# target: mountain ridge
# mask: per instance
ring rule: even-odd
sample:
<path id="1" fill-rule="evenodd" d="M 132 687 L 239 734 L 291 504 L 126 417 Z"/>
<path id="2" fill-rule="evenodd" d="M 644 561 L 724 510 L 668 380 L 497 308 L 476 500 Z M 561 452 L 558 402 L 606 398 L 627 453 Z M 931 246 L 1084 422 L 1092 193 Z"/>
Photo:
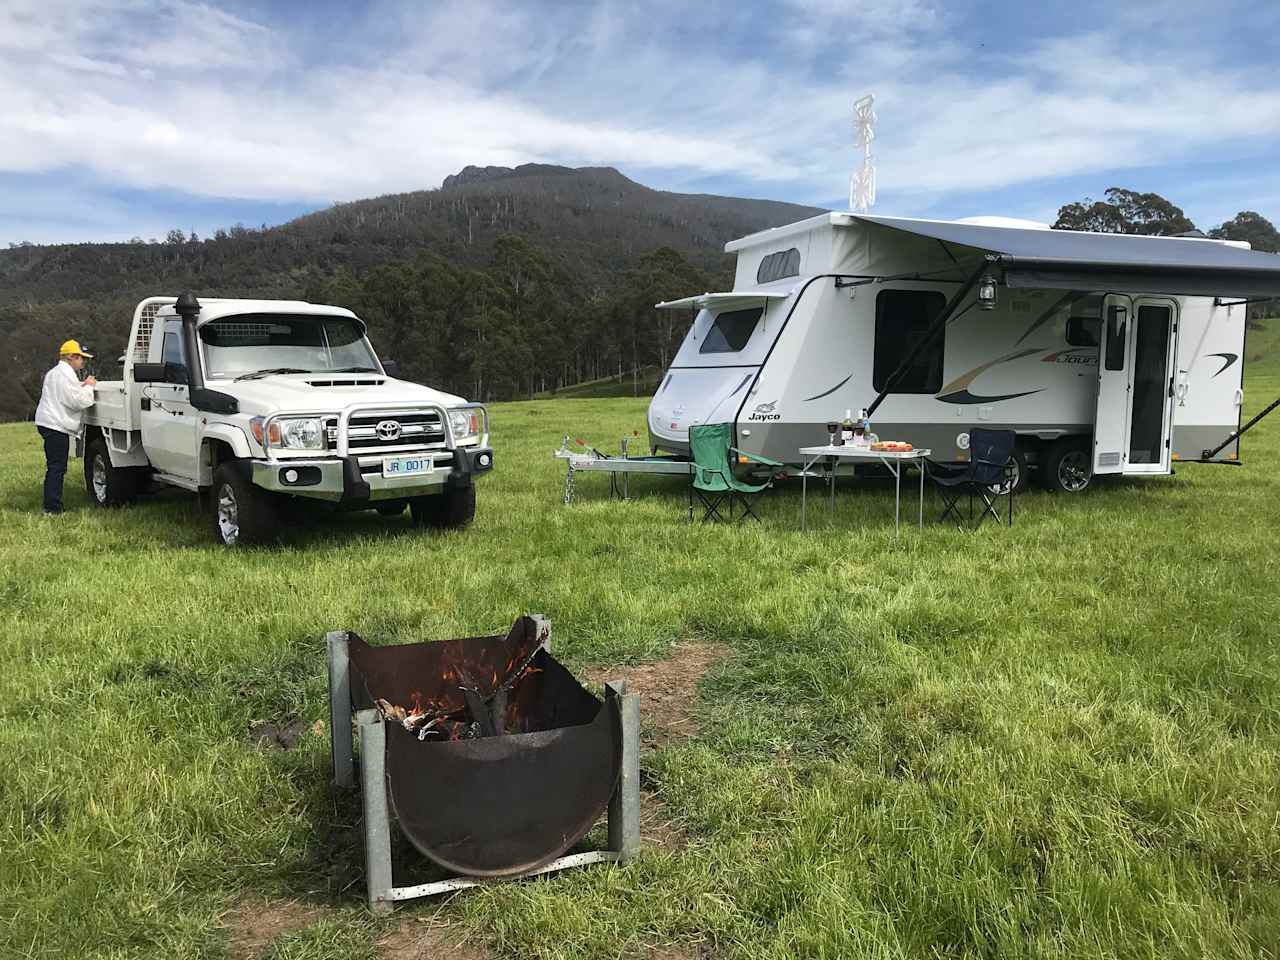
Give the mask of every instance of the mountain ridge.
<path id="1" fill-rule="evenodd" d="M 612 168 L 524 164 L 514 167 L 466 166 L 435 188 L 342 202 L 260 230 L 237 225 L 198 240 L 174 230 L 164 242 L 25 246 L 0 251 L 0 351 L 18 374 L 0 385 L 0 419 L 29 417 L 53 346 L 72 335 L 91 341 L 104 357 L 114 357 L 124 342 L 135 303 L 145 296 L 189 290 L 200 296 L 312 299 L 352 307 L 398 339 L 426 331 L 451 347 L 411 372 L 477 395 L 497 398 L 534 390 L 530 368 L 538 368 L 538 386 L 573 383 L 631 363 L 657 363 L 679 333 L 664 319 L 656 356 L 649 357 L 637 331 L 651 322 L 652 302 L 731 283 L 732 258 L 723 252 L 725 241 L 820 213 L 816 208 L 776 201 L 654 190 Z M 511 342 L 496 374 L 492 355 L 473 347 L 451 351 L 463 335 L 485 339 L 497 322 Z M 523 286 L 532 275 L 540 313 L 530 313 Z M 554 316 L 558 325 L 554 347 L 536 327 Z"/>

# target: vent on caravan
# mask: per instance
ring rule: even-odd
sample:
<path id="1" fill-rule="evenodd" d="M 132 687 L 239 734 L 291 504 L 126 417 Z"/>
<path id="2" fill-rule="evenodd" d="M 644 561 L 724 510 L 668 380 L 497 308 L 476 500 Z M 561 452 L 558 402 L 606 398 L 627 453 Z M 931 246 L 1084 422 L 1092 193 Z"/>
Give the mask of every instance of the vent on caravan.
<path id="1" fill-rule="evenodd" d="M 1120 465 L 1121 461 L 1121 452 L 1103 452 L 1098 455 L 1097 463 L 1098 467 L 1115 467 Z"/>

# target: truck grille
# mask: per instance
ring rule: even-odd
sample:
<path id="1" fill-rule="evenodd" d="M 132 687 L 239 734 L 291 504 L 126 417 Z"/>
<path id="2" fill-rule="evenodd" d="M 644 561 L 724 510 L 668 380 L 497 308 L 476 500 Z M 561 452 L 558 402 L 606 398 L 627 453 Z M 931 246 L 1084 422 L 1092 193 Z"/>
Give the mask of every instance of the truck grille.
<path id="1" fill-rule="evenodd" d="M 349 418 L 347 429 L 347 446 L 350 454 L 393 454 L 425 450 L 444 449 L 446 445 L 444 426 L 437 411 L 388 410 L 363 412 Z M 338 429 L 336 420 L 329 420 L 326 425 L 330 446 L 336 445 Z M 379 424 L 385 429 L 379 433 Z"/>

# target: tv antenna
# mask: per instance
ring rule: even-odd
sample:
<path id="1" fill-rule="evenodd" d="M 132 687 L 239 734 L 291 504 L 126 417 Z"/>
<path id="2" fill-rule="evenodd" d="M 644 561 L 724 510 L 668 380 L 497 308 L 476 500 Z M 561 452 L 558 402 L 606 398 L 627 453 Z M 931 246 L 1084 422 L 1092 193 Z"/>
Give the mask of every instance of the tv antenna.
<path id="1" fill-rule="evenodd" d="M 854 102 L 854 138 L 855 146 L 862 149 L 862 161 L 860 166 L 850 177 L 849 207 L 852 212 L 866 212 L 874 205 L 876 198 L 876 171 L 871 146 L 875 136 L 875 125 L 877 118 L 874 108 L 874 95 L 868 93 Z"/>

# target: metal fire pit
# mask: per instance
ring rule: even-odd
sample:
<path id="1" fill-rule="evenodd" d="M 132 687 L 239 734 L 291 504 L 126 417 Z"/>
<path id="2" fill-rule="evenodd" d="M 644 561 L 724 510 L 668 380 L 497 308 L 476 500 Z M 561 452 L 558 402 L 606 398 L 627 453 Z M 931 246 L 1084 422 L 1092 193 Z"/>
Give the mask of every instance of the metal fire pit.
<path id="1" fill-rule="evenodd" d="M 626 695 L 623 684 L 607 684 L 604 702 L 592 694 L 550 655 L 550 622 L 537 617 L 520 617 L 507 635 L 374 647 L 350 632 L 328 634 L 334 783 L 344 787 L 353 784 L 351 721 L 354 712 L 359 733 L 369 899 L 375 909 L 389 910 L 393 902 L 474 885 L 478 880 L 453 879 L 410 887 L 394 887 L 390 874 L 390 817 L 418 851 L 453 874 L 474 878 L 520 877 L 603 860 L 626 860 L 638 846 L 638 697 Z M 609 816 L 609 850 L 561 856 L 582 839 L 607 809 Z"/>

